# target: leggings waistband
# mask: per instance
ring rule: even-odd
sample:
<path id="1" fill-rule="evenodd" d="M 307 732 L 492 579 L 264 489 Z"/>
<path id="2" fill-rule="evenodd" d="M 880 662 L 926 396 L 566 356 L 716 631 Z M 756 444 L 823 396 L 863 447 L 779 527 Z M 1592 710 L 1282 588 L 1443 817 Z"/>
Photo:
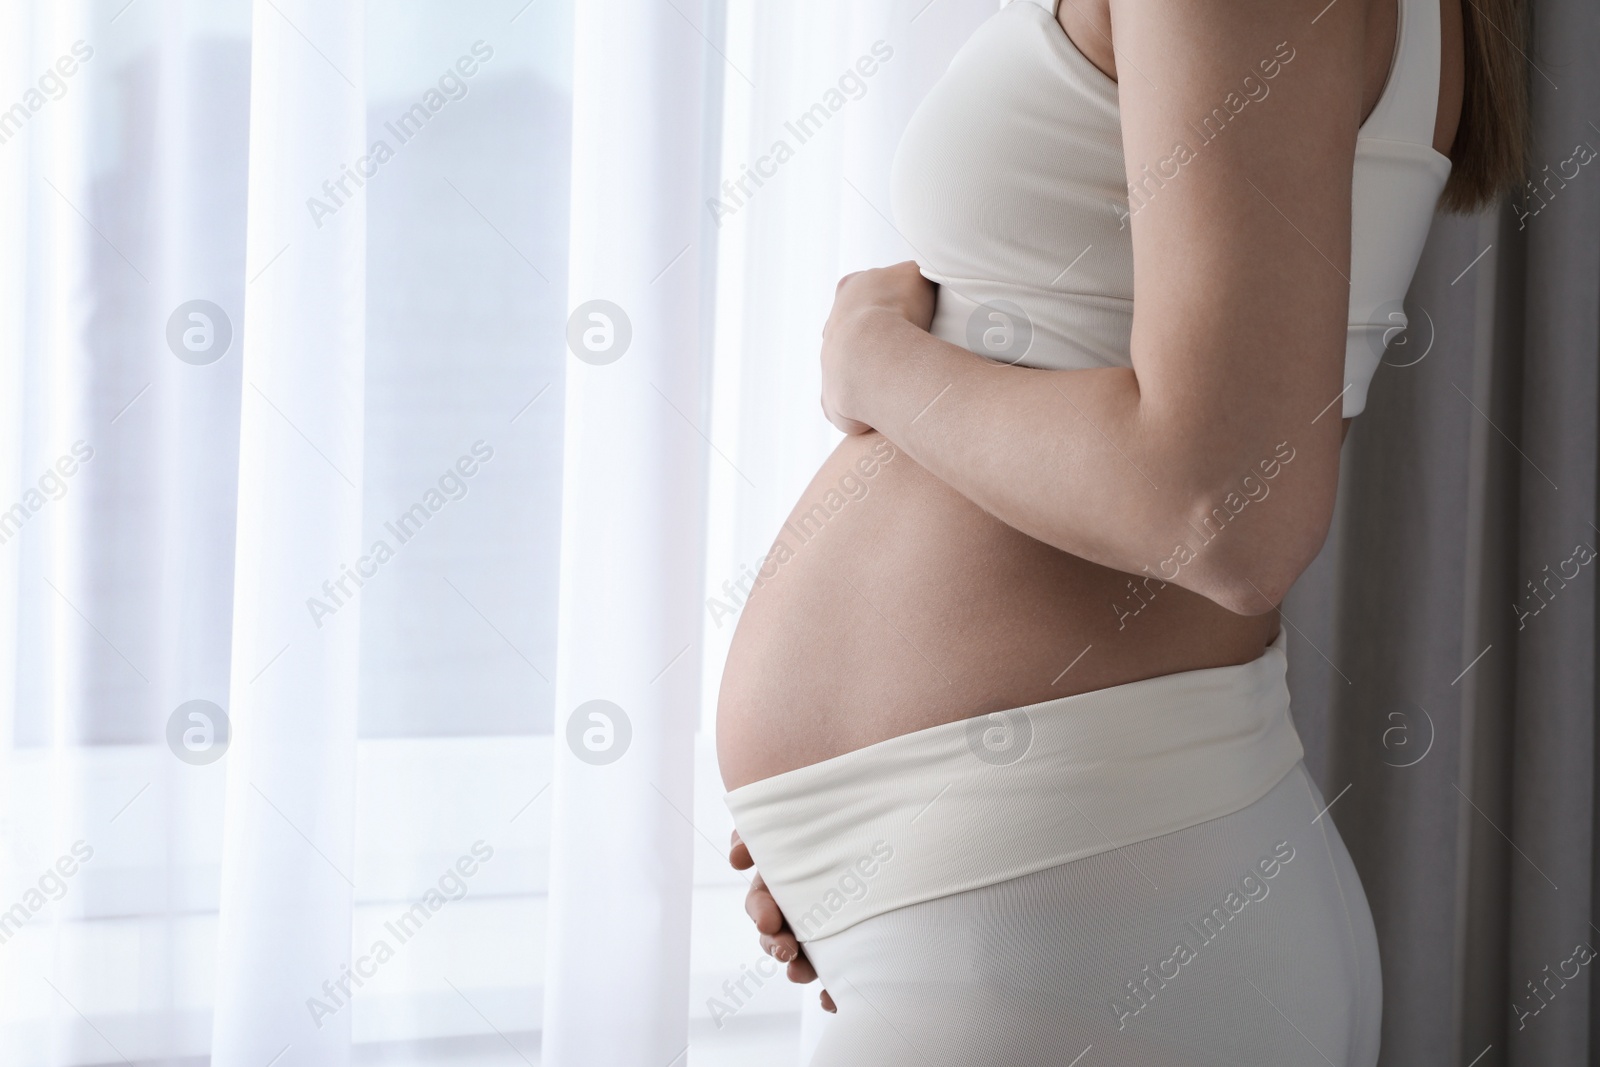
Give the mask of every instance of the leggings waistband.
<path id="1" fill-rule="evenodd" d="M 1284 632 L 1261 655 L 1249 663 L 1160 676 L 923 729 L 741 787 L 724 795 L 736 825 L 770 890 L 801 942 L 826 937 L 889 910 L 1010 879 L 1238 812 L 1264 795 L 1302 759 L 1303 749 L 1289 715 Z"/>

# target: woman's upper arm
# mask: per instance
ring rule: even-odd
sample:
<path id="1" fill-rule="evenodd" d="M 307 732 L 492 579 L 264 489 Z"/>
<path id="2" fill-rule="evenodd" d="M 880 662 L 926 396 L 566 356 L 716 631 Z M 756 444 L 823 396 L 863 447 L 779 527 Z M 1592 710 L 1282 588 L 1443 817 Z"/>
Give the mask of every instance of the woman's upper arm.
<path id="1" fill-rule="evenodd" d="M 1175 435 L 1174 462 L 1193 466 L 1170 474 L 1222 493 L 1284 440 L 1304 459 L 1272 489 L 1299 501 L 1274 523 L 1301 523 L 1286 532 L 1321 544 L 1331 512 L 1342 432 L 1339 408 L 1349 294 L 1352 170 L 1362 91 L 1363 0 L 1320 0 L 1111 0 L 1135 272 L 1132 359 L 1148 424 Z"/>

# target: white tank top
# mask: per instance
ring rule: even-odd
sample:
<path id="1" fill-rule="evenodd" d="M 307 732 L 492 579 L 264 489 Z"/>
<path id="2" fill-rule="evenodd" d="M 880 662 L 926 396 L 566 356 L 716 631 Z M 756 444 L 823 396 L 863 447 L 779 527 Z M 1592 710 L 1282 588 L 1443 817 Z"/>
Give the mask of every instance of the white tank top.
<path id="1" fill-rule="evenodd" d="M 1082 55 L 1055 19 L 1059 0 L 1021 0 L 1007 4 L 975 31 L 915 111 L 896 152 L 891 179 L 892 211 L 925 276 L 941 285 L 932 333 L 998 361 L 1056 370 L 1129 365 L 1134 275 L 1129 217 L 1174 177 L 1147 168 L 1131 188 L 1124 169 L 1117 85 Z M 1358 134 L 1353 175 L 1351 281 L 1342 415 L 1361 412 L 1386 340 L 1407 323 L 1401 307 L 1452 163 L 1432 147 L 1439 88 L 1441 36 L 1438 0 L 1399 0 L 1397 40 L 1388 83 Z M 1238 113 L 1224 106 L 1192 130 L 1196 155 Z M 1241 88 L 1239 112 L 1260 88 Z M 1253 79 L 1270 94 L 1271 81 L 1258 70 Z"/>

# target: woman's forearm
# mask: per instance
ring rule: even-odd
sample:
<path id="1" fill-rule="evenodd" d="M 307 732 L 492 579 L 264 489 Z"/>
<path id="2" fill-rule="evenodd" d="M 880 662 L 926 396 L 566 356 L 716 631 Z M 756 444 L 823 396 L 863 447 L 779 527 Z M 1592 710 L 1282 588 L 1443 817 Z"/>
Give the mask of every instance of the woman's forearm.
<path id="1" fill-rule="evenodd" d="M 1002 365 L 932 336 L 891 311 L 867 310 L 834 342 L 849 346 L 847 378 L 855 417 L 877 429 L 929 471 L 1008 525 L 1056 548 L 1118 570 L 1148 574 L 1198 592 L 1241 614 L 1270 611 L 1320 545 L 1328 522 L 1313 506 L 1323 495 L 1308 482 L 1324 472 L 1294 470 L 1295 441 L 1242 432 L 1226 412 L 1203 418 L 1183 405 L 1162 404 L 1142 394 L 1134 369 L 1114 368 L 1056 371 Z"/>

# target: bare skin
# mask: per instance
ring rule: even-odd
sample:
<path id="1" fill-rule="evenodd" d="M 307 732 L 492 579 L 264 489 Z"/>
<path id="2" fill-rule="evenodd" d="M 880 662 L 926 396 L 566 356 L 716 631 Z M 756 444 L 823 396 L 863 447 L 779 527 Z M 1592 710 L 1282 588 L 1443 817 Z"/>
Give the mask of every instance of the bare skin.
<path id="1" fill-rule="evenodd" d="M 848 435 L 824 464 L 790 517 L 796 530 L 830 489 L 851 485 L 849 501 L 815 530 L 749 599 L 730 650 L 719 703 L 717 751 L 728 789 L 928 726 L 1155 676 L 1253 660 L 1277 634 L 1276 602 L 1320 547 L 1337 482 L 1337 454 L 1350 420 L 1308 422 L 1340 389 L 1349 253 L 1349 159 L 1356 127 L 1376 105 L 1389 72 L 1397 19 L 1395 0 L 1342 1 L 1305 26 L 1314 10 L 1287 15 L 1276 0 L 1257 13 L 1227 13 L 1217 0 L 1192 0 L 1177 11 L 1151 0 L 1063 0 L 1058 21 L 1073 43 L 1102 72 L 1119 81 L 1129 174 L 1163 154 L 1186 99 L 1209 100 L 1280 40 L 1293 39 L 1304 91 L 1261 113 L 1258 130 L 1230 142 L 1264 197 L 1297 221 L 1292 229 L 1245 186 L 1222 153 L 1193 165 L 1195 179 L 1135 217 L 1136 309 L 1133 371 L 1037 371 L 994 365 L 925 335 L 933 300 L 913 270 L 868 271 L 842 281 L 824 345 L 824 410 Z M 1165 583 L 1145 581 L 1175 538 L 1282 440 L 1295 452 L 1239 536 Z M 1447 155 L 1460 115 L 1462 12 L 1453 0 L 1443 0 L 1443 71 L 1434 147 Z M 758 873 L 745 903 L 763 943 L 799 983 L 816 977 Z M 729 859 L 741 871 L 753 863 L 736 833 Z M 1329 120 L 1327 100 L 1349 100 L 1349 114 Z M 1160 92 L 1136 71 L 1162 72 Z"/>

